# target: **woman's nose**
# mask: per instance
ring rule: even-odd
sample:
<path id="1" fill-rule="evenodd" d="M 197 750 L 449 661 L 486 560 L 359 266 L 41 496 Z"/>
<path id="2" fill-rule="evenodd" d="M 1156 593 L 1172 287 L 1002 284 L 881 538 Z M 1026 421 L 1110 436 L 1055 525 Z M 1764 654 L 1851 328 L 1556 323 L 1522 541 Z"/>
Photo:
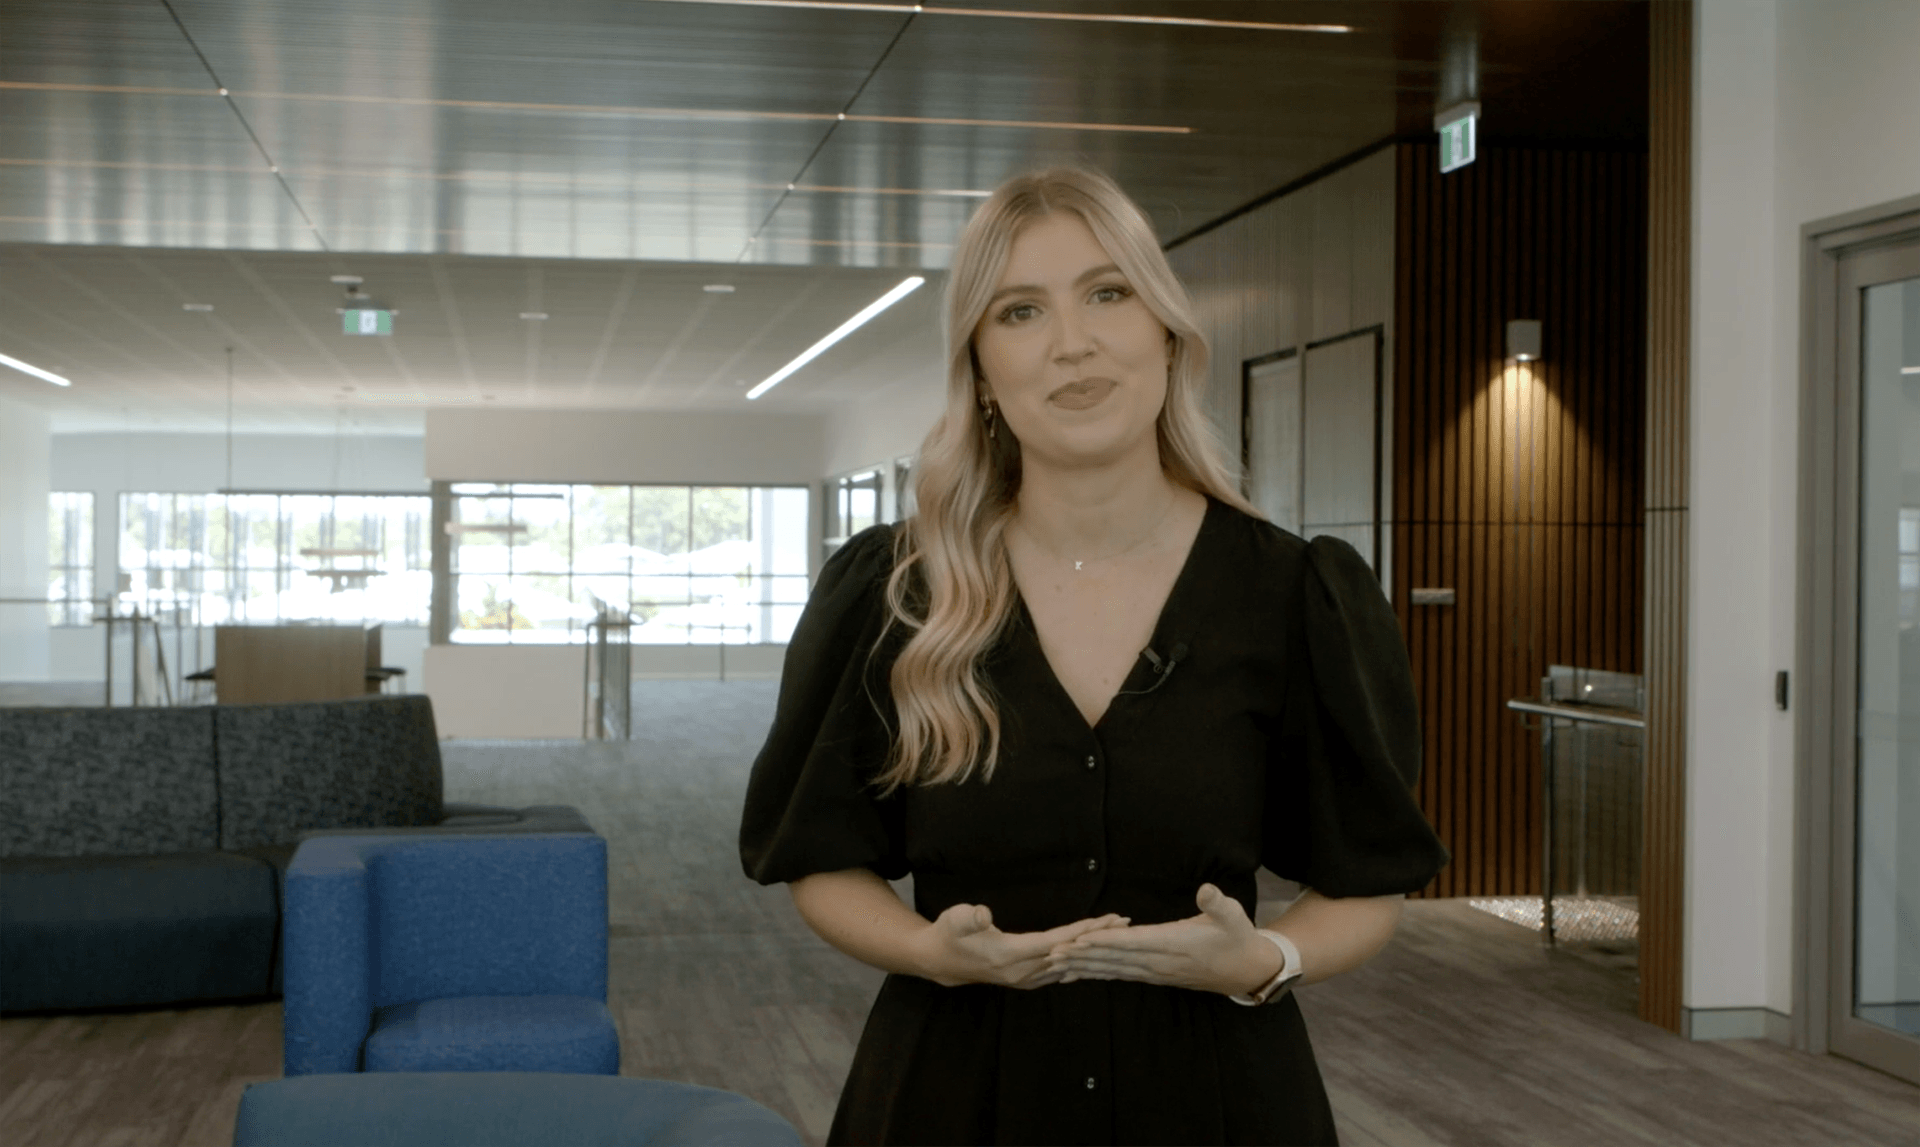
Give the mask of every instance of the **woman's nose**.
<path id="1" fill-rule="evenodd" d="M 1060 315 L 1056 328 L 1056 339 L 1055 356 L 1057 360 L 1069 363 L 1077 363 L 1093 352 L 1094 344 L 1090 330 L 1084 318 L 1070 308 Z"/>

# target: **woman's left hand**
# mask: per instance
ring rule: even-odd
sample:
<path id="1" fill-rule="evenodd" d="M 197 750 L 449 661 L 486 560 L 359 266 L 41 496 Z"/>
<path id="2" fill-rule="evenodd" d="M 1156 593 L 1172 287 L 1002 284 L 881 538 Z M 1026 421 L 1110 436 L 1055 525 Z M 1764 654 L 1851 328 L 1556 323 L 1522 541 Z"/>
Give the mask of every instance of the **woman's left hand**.
<path id="1" fill-rule="evenodd" d="M 1049 959 L 1065 983 L 1080 979 L 1126 980 L 1229 994 L 1249 994 L 1275 975 L 1283 958 L 1276 946 L 1259 936 L 1241 904 L 1210 883 L 1202 885 L 1195 896 L 1200 915 L 1167 923 L 1092 931 L 1052 949 Z"/>

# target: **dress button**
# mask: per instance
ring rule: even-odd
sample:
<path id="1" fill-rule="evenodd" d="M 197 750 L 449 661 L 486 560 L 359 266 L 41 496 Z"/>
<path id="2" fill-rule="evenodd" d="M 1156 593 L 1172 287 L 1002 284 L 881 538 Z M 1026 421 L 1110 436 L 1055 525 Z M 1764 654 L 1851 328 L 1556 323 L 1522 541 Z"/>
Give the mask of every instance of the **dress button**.
<path id="1" fill-rule="evenodd" d="M 1098 867 L 1098 863 L 1097 859 L 1089 858 L 1086 863 L 1087 870 L 1091 872 L 1096 871 Z"/>
<path id="2" fill-rule="evenodd" d="M 1090 770 L 1095 769 L 1097 765 L 1096 757 L 1091 755 L 1086 757 L 1085 765 Z"/>
<path id="3" fill-rule="evenodd" d="M 1086 1087 L 1088 1090 L 1092 1090 L 1096 1088 L 1096 1081 L 1095 1077 L 1089 1076 L 1086 1080 Z"/>

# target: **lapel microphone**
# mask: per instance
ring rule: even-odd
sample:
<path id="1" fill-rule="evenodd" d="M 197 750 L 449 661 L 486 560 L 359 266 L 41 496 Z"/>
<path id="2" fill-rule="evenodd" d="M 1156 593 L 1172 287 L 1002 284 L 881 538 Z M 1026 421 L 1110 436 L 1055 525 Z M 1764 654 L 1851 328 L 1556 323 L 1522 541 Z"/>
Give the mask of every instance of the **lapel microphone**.
<path id="1" fill-rule="evenodd" d="M 1173 646 L 1165 661 L 1150 647 L 1142 649 L 1142 655 L 1151 665 L 1156 676 L 1154 682 L 1144 690 L 1132 691 L 1134 695 L 1144 695 L 1155 691 L 1165 683 L 1178 663 L 1187 656 L 1188 647 L 1184 642 Z"/>

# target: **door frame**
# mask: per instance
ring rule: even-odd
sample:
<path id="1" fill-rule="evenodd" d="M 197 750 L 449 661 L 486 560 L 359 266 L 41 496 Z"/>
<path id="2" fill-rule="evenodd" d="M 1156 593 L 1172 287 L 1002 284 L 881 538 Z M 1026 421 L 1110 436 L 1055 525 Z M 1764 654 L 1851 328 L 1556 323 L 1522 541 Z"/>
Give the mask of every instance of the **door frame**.
<path id="1" fill-rule="evenodd" d="M 1243 360 L 1240 371 L 1239 422 L 1240 491 L 1243 497 L 1252 498 L 1251 475 L 1251 453 L 1252 441 L 1251 408 L 1253 373 L 1257 368 L 1290 359 L 1298 359 L 1304 376 L 1304 357 L 1303 348 L 1297 345 Z M 1304 377 L 1301 382 L 1304 394 Z"/>
<path id="2" fill-rule="evenodd" d="M 1793 1046 L 1809 1052 L 1838 1054 L 1920 1084 L 1920 1043 L 1852 1016 L 1856 745 L 1860 422 L 1859 289 L 1884 277 L 1906 278 L 1905 262 L 1920 270 L 1920 195 L 1807 224 L 1801 230 L 1801 331 L 1798 514 L 1799 555 L 1796 624 L 1795 784 Z"/>
<path id="3" fill-rule="evenodd" d="M 1250 496 L 1251 426 L 1251 394 L 1252 372 L 1257 367 L 1297 356 L 1301 375 L 1301 393 L 1305 395 L 1308 352 L 1355 338 L 1372 336 L 1374 355 L 1373 384 L 1372 486 L 1371 497 L 1373 535 L 1371 564 L 1376 575 L 1386 587 L 1390 565 L 1386 548 L 1387 532 L 1385 493 L 1388 482 L 1385 434 L 1387 424 L 1385 358 L 1386 324 L 1376 323 L 1243 360 L 1240 373 L 1240 469 L 1242 496 Z"/>

